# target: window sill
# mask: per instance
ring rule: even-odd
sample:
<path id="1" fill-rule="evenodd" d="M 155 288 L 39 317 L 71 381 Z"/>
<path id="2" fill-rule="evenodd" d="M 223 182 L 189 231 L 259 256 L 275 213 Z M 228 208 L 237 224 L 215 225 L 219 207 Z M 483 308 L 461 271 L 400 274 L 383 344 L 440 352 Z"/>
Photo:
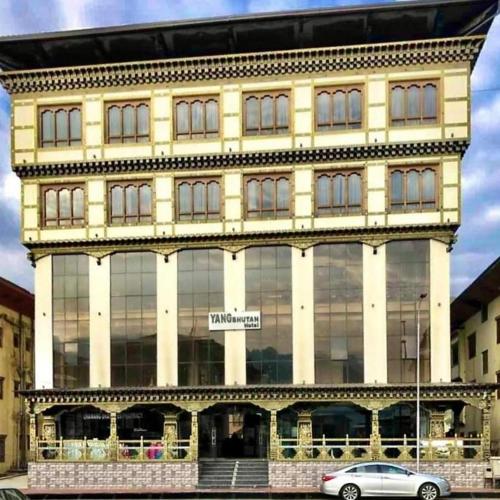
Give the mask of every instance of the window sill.
<path id="1" fill-rule="evenodd" d="M 152 219 L 152 221 L 146 222 L 113 222 L 115 223 L 108 222 L 107 227 L 125 227 L 146 226 L 151 226 L 155 225 L 155 223 Z"/>
<path id="2" fill-rule="evenodd" d="M 46 226 L 44 225 L 40 226 L 40 230 L 51 230 L 72 229 L 82 229 L 86 228 L 87 224 L 85 222 L 84 224 L 74 225 L 62 225 Z"/>
<path id="3" fill-rule="evenodd" d="M 394 130 L 409 129 L 416 128 L 423 129 L 427 128 L 428 129 L 433 128 L 440 127 L 443 125 L 439 122 L 435 122 L 437 123 L 429 124 L 416 124 L 412 125 L 408 124 L 402 125 L 389 125 L 388 130 L 390 131 Z"/>
<path id="4" fill-rule="evenodd" d="M 197 224 L 218 223 L 222 223 L 226 220 L 224 218 L 220 218 L 218 219 L 210 219 L 190 220 L 180 220 L 176 219 L 174 222 L 176 223 L 174 224 Z"/>
<path id="5" fill-rule="evenodd" d="M 152 146 L 155 144 L 151 141 L 147 141 L 149 142 L 136 142 L 114 143 L 110 143 L 104 142 L 103 144 L 104 148 L 112 148 L 127 147 L 148 146 Z"/>
<path id="6" fill-rule="evenodd" d="M 367 212 L 364 210 L 359 210 L 361 211 L 353 212 L 341 212 L 343 213 L 338 212 L 326 214 L 319 214 L 315 213 L 314 216 L 316 218 L 324 218 L 343 217 L 362 216 L 366 216 Z"/>
<path id="7" fill-rule="evenodd" d="M 46 151 L 50 152 L 68 150 L 75 150 L 84 149 L 86 146 L 83 144 L 79 145 L 63 146 L 56 146 L 46 147 L 38 146 L 37 150 L 40 152 L 41 151 Z"/>
<path id="8" fill-rule="evenodd" d="M 283 138 L 287 138 L 291 139 L 293 135 L 293 131 L 288 131 L 285 133 L 272 133 L 268 134 L 252 135 L 247 135 L 243 133 L 242 134 L 241 138 L 244 140 L 250 139 L 251 140 L 266 138 L 276 138 L 278 137 Z"/>
<path id="9" fill-rule="evenodd" d="M 367 131 L 366 127 L 362 126 L 364 127 L 356 128 L 335 129 L 327 130 L 319 130 L 315 129 L 314 134 L 318 136 L 329 135 L 343 134 L 352 133 L 366 133 Z"/>
<path id="10" fill-rule="evenodd" d="M 200 142 L 204 143 L 209 142 L 219 142 L 223 139 L 220 135 L 216 137 L 206 138 L 200 137 L 202 138 L 175 138 L 172 142 L 172 144 L 180 144 L 191 143 Z"/>
<path id="11" fill-rule="evenodd" d="M 394 209 L 386 210 L 386 214 L 402 214 L 421 213 L 431 213 L 440 212 L 442 208 L 429 208 L 427 209 Z"/>

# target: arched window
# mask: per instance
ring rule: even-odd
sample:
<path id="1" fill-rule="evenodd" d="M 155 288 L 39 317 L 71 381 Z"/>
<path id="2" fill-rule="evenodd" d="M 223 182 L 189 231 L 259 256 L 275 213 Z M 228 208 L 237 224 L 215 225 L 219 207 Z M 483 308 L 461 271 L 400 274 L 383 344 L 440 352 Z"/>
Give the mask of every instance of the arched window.
<path id="1" fill-rule="evenodd" d="M 150 142 L 150 106 L 149 101 L 120 101 L 106 104 L 106 142 L 111 144 L 116 143 L 125 143 Z"/>
<path id="2" fill-rule="evenodd" d="M 182 221 L 220 219 L 221 214 L 220 185 L 220 178 L 187 178 L 176 180 L 177 192 L 177 220 Z"/>
<path id="3" fill-rule="evenodd" d="M 69 184 L 67 185 L 60 185 L 42 186 L 43 214 L 42 225 L 48 227 L 61 226 L 84 225 L 85 219 L 84 190 L 84 186 L 80 184 Z"/>
<path id="4" fill-rule="evenodd" d="M 289 129 L 289 91 L 271 91 L 273 92 L 248 93 L 243 95 L 244 113 L 244 135 L 268 135 L 288 133 Z"/>
<path id="5" fill-rule="evenodd" d="M 180 97 L 174 98 L 174 113 L 175 125 L 174 123 L 175 137 L 178 140 L 183 139 L 206 138 L 217 137 L 219 134 L 219 102 L 217 96 L 198 96 L 194 97 Z"/>
<path id="6" fill-rule="evenodd" d="M 108 204 L 109 220 L 110 224 L 139 223 L 152 222 L 152 190 L 150 181 L 137 180 L 139 181 L 110 182 L 108 185 L 109 200 Z"/>
<path id="7" fill-rule="evenodd" d="M 412 125 L 433 124 L 438 122 L 438 85 L 437 81 L 420 81 L 416 82 L 410 81 L 408 82 L 400 82 L 391 84 L 391 106 L 390 111 L 391 121 L 391 125 L 395 126 Z"/>
<path id="8" fill-rule="evenodd" d="M 432 209 L 437 208 L 436 169 L 427 167 L 398 167 L 390 172 L 390 180 L 391 208 L 394 210 L 413 210 Z"/>
<path id="9" fill-rule="evenodd" d="M 290 182 L 289 175 L 271 175 L 251 176 L 245 177 L 246 195 L 246 214 L 247 218 L 265 218 L 288 217 L 290 214 Z"/>
<path id="10" fill-rule="evenodd" d="M 330 215 L 356 213 L 362 211 L 362 175 L 361 171 L 334 171 L 330 172 L 323 172 L 316 177 L 316 215 Z"/>
<path id="11" fill-rule="evenodd" d="M 321 88 L 316 90 L 316 130 L 333 130 L 358 129 L 362 127 L 362 87 L 342 86 L 338 87 Z"/>
<path id="12" fill-rule="evenodd" d="M 81 145 L 81 112 L 79 107 L 71 105 L 65 106 L 54 106 L 39 108 L 40 118 L 39 122 L 40 132 L 39 143 L 41 148 L 52 147 L 64 147 Z"/>

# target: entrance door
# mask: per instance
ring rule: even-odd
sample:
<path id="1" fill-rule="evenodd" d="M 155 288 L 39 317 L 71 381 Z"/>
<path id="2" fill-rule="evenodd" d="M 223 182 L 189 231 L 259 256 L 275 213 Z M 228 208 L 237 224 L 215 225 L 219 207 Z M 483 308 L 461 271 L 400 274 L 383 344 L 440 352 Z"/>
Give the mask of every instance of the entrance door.
<path id="1" fill-rule="evenodd" d="M 250 405 L 224 405 L 220 404 L 210 408 L 200 414 L 199 427 L 199 449 L 200 457 L 209 458 L 266 458 L 268 445 L 269 433 L 268 429 L 269 425 L 267 413 Z"/>

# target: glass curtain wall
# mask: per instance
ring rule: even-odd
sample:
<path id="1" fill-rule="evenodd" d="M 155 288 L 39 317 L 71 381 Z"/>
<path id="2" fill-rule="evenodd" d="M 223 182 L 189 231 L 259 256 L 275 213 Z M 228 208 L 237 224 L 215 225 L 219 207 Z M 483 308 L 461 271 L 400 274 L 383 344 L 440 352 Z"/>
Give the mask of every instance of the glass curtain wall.
<path id="1" fill-rule="evenodd" d="M 363 355 L 363 267 L 362 244 L 333 244 L 319 245 L 314 248 L 315 357 L 315 382 L 321 384 L 357 383 L 364 381 Z"/>
<path id="2" fill-rule="evenodd" d="M 67 388 L 88 387 L 89 383 L 89 271 L 87 255 L 62 255 L 53 257 L 52 263 L 53 307 L 53 344 L 54 388 Z"/>
<path id="3" fill-rule="evenodd" d="M 111 386 L 156 386 L 156 364 L 157 356 L 156 351 L 157 335 L 156 306 L 156 254 L 150 252 L 116 253 L 111 258 Z"/>
<path id="4" fill-rule="evenodd" d="M 427 298 L 423 300 L 421 307 L 421 339 L 420 344 L 421 382 L 430 382 L 430 324 L 429 311 L 430 273 L 430 246 L 428 240 L 389 242 L 386 247 L 387 299 L 387 337 L 388 381 L 392 383 L 409 383 L 416 382 L 417 338 L 417 303 L 421 294 L 427 294 Z"/>
<path id="5" fill-rule="evenodd" d="M 219 249 L 200 249 L 198 250 L 185 250 L 178 253 L 178 355 L 179 363 L 178 382 L 180 386 L 195 385 L 217 385 L 224 384 L 224 331 L 216 332 L 210 332 L 208 328 L 208 312 L 224 311 L 224 284 L 223 251 Z"/>
<path id="6" fill-rule="evenodd" d="M 261 311 L 261 330 L 247 330 L 246 335 L 247 384 L 256 384 L 293 383 L 292 372 L 292 312 L 291 251 L 290 247 L 283 246 L 250 248 L 246 250 L 245 259 L 246 311 Z"/>

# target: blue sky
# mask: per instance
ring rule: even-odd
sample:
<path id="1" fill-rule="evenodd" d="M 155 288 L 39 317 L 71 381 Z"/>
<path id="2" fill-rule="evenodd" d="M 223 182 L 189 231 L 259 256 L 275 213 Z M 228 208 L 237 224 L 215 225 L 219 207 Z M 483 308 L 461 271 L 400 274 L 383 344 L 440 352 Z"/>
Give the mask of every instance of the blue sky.
<path id="1" fill-rule="evenodd" d="M 462 175 L 463 218 L 458 241 L 452 254 L 452 294 L 457 296 L 500 253 L 500 20 L 496 19 L 473 75 L 472 115 L 473 133 L 472 144 L 464 159 Z M 378 0 L 127 0 L 1 0 L 0 35 L 17 34 L 156 21 L 217 16 L 268 11 L 374 3 L 383 3 Z M 33 289 L 33 271 L 26 258 L 26 251 L 19 243 L 19 181 L 10 171 L 9 99 L 4 91 L 0 91 L 0 275 Z"/>

